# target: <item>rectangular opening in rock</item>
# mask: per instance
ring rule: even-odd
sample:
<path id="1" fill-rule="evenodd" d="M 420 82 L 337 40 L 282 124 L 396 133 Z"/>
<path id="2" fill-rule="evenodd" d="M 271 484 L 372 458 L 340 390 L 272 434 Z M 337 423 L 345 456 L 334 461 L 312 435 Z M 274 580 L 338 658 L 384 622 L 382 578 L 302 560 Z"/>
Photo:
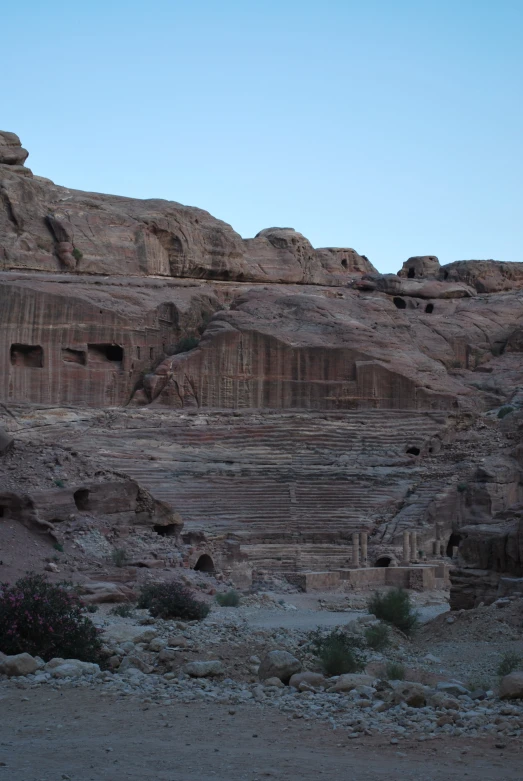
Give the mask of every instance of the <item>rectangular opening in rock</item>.
<path id="1" fill-rule="evenodd" d="M 118 345 L 109 343 L 103 344 L 88 344 L 88 359 L 90 364 L 112 364 L 113 367 L 121 366 L 124 352 L 122 347 Z"/>
<path id="2" fill-rule="evenodd" d="M 10 354 L 11 364 L 15 366 L 20 366 L 36 368 L 43 368 L 43 350 L 41 346 L 35 345 L 13 344 L 10 349 Z"/>
<path id="3" fill-rule="evenodd" d="M 68 363 L 72 363 L 84 366 L 86 365 L 86 352 L 83 350 L 77 350 L 69 348 L 62 348 L 62 360 Z"/>

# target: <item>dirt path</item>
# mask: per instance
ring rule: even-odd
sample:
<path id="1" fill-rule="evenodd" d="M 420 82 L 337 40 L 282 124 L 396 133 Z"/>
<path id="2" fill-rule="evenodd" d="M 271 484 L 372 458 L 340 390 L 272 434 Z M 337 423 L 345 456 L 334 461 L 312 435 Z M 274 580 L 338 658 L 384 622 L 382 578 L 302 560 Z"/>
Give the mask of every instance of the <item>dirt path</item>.
<path id="1" fill-rule="evenodd" d="M 405 739 L 393 747 L 387 737 L 366 737 L 350 740 L 345 732 L 335 731 L 321 724 L 287 719 L 284 715 L 252 705 L 239 706 L 234 709 L 213 703 L 168 704 L 144 703 L 137 699 L 102 696 L 95 690 L 70 689 L 63 692 L 43 688 L 37 689 L 0 689 L 0 781 L 194 781 L 311 781 L 350 778 L 359 781 L 459 781 L 469 777 L 475 781 L 521 781 L 523 774 L 517 740 L 508 741 L 505 748 L 498 748 L 488 739 L 441 739 L 422 743 Z"/>

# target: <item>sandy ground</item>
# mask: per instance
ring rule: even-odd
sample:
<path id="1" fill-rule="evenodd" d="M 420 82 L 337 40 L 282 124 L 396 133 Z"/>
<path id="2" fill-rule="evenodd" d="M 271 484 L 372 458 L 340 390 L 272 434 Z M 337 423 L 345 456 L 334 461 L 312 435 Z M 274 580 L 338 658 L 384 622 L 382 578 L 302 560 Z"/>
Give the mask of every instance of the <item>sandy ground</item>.
<path id="1" fill-rule="evenodd" d="M 289 719 L 274 711 L 270 713 L 254 705 L 245 705 L 232 709 L 224 705 L 197 703 L 183 704 L 145 703 L 136 698 L 104 696 L 93 690 L 0 689 L 0 780 L 13 781 L 207 781 L 262 781 L 267 778 L 282 781 L 315 781 L 319 778 L 362 781 L 452 781 L 469 777 L 477 781 L 514 781 L 523 779 L 520 749 L 516 739 L 497 746 L 489 739 L 440 739 L 423 742 L 404 740 L 394 747 L 386 737 L 366 737 L 350 740 L 346 734 L 321 724 Z"/>

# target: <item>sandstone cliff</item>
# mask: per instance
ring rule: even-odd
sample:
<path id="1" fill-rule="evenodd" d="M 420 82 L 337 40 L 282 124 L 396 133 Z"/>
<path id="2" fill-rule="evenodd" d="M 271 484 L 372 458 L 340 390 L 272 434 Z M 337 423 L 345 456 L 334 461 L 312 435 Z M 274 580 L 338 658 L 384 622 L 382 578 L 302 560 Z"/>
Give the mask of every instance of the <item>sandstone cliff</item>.
<path id="1" fill-rule="evenodd" d="M 461 260 L 442 267 L 434 255 L 410 257 L 398 274 L 380 275 L 365 256 L 352 249 L 314 248 L 304 236 L 291 228 L 268 228 L 247 240 L 203 210 L 163 200 L 142 200 L 70 190 L 33 174 L 25 165 L 27 152 L 13 133 L 0 132 L 0 292 L 2 317 L 0 333 L 0 401 L 12 431 L 48 444 L 58 440 L 98 453 L 105 463 L 139 480 L 185 516 L 187 535 L 212 533 L 223 541 L 221 551 L 234 550 L 269 568 L 339 567 L 351 564 L 351 533 L 365 530 L 370 536 L 370 559 L 400 562 L 402 532 L 417 529 L 419 546 L 413 557 L 443 556 L 459 546 L 462 569 L 519 574 L 519 506 L 523 481 L 512 431 L 497 416 L 499 410 L 523 408 L 523 264 Z M 84 410 L 65 428 L 49 407 Z M 7 415 L 16 409 L 17 427 Z M 110 417 L 96 417 L 105 408 Z"/>

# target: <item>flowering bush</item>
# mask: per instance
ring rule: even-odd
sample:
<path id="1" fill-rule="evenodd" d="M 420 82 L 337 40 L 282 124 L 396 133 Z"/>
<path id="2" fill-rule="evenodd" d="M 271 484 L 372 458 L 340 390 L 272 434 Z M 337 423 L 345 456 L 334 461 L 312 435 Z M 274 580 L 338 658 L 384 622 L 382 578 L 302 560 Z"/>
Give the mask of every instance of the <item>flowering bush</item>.
<path id="1" fill-rule="evenodd" d="M 99 631 L 85 614 L 87 610 L 75 592 L 65 584 L 56 585 L 47 581 L 45 577 L 35 574 L 29 574 L 12 585 L 5 583 L 0 583 L 0 651 L 8 655 L 26 652 L 34 656 L 39 656 L 47 661 L 54 657 L 73 658 L 89 662 L 99 661 L 102 644 L 99 635 Z"/>
<path id="2" fill-rule="evenodd" d="M 147 584 L 142 587 L 137 606 L 139 608 L 147 608 L 153 617 L 159 617 L 163 619 L 179 618 L 189 620 L 200 620 L 206 617 L 211 609 L 207 604 L 194 598 L 190 590 L 178 582 Z"/>

